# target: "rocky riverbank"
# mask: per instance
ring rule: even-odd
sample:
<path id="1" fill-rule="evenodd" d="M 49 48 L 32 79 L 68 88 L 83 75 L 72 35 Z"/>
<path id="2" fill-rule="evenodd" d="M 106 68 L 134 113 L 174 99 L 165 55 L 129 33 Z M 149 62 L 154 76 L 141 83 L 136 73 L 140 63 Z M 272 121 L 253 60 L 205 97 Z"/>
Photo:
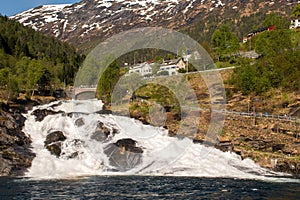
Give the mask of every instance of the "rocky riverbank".
<path id="1" fill-rule="evenodd" d="M 21 97 L 16 100 L 8 102 L 0 102 L 0 176 L 22 176 L 28 169 L 31 165 L 33 158 L 34 160 L 35 155 L 32 151 L 31 144 L 31 138 L 22 131 L 26 118 L 22 115 L 35 106 L 48 103 L 49 103 L 58 99 L 54 97 L 34 97 L 30 99 L 26 99 Z"/>
<path id="2" fill-rule="evenodd" d="M 228 86 L 226 86 L 228 91 L 226 110 L 235 112 L 227 112 L 226 115 L 224 127 L 221 133 L 219 133 L 218 141 L 215 147 L 223 151 L 232 151 L 240 155 L 242 159 L 250 158 L 263 167 L 268 168 L 274 171 L 283 172 L 300 176 L 300 139 L 299 135 L 300 129 L 300 120 L 293 121 L 288 116 L 284 118 L 272 117 L 265 117 L 268 112 L 276 115 L 274 116 L 284 116 L 288 113 L 294 120 L 298 116 L 296 112 L 300 104 L 300 99 L 299 94 L 295 93 L 285 94 L 289 99 L 288 103 L 282 101 L 282 95 L 281 91 L 273 91 L 272 95 L 267 95 L 259 97 L 255 96 L 245 96 L 236 91 Z M 189 134 L 189 127 L 184 127 L 186 131 L 185 135 L 193 139 L 195 143 L 203 143 L 209 126 L 211 117 L 209 93 L 204 82 L 200 76 L 190 75 L 189 81 L 197 96 L 199 105 L 202 109 L 200 113 L 199 125 L 195 134 Z M 130 111 L 130 116 L 141 121 L 146 124 L 151 124 L 151 118 L 148 113 L 152 106 L 156 104 L 157 99 L 152 98 L 151 89 L 148 88 L 146 92 L 142 91 L 135 94 L 141 98 L 131 102 Z M 184 116 L 175 108 L 180 105 L 170 105 L 174 108 L 164 107 L 166 117 L 164 127 L 168 129 L 170 136 L 175 136 L 180 126 L 180 122 Z M 225 72 L 221 75 L 226 83 L 230 73 Z M 248 111 L 252 112 L 261 113 L 261 117 L 247 114 Z M 163 100 L 159 99 L 160 103 L 164 104 Z"/>
<path id="3" fill-rule="evenodd" d="M 26 108 L 21 105 L 11 104 L 6 104 L 2 103 L 0 107 L 0 176 L 18 176 L 23 175 L 26 170 L 31 166 L 32 161 L 35 156 L 31 149 L 31 139 L 21 131 L 24 125 L 25 119 L 22 115 L 21 111 Z"/>

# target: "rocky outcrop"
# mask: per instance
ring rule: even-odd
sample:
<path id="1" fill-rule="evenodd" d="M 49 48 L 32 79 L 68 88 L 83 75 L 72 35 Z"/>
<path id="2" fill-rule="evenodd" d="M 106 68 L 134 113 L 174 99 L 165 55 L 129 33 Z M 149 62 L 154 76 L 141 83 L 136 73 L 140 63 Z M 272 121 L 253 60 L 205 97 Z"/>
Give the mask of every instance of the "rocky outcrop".
<path id="1" fill-rule="evenodd" d="M 46 139 L 44 143 L 46 148 L 50 151 L 50 153 L 58 157 L 60 156 L 62 151 L 61 152 L 62 142 L 65 141 L 67 139 L 63 133 L 64 132 L 59 131 L 55 131 L 47 135 Z"/>
<path id="2" fill-rule="evenodd" d="M 35 156 L 31 149 L 31 139 L 21 131 L 24 124 L 25 119 L 20 112 L 23 108 L 18 109 L 15 104 L 12 108 L 11 105 L 1 104 L 0 109 L 0 176 L 17 176 L 24 175 L 28 167 L 30 167 L 32 161 Z"/>
<path id="3" fill-rule="evenodd" d="M 142 162 L 142 157 L 143 149 L 140 147 L 136 146 L 137 142 L 132 139 L 128 138 L 126 139 L 122 139 L 117 141 L 116 143 L 110 144 L 106 147 L 104 152 L 109 158 L 110 165 L 114 167 L 116 171 L 126 171 L 131 169 L 135 167 Z"/>
<path id="4" fill-rule="evenodd" d="M 277 160 L 276 164 L 273 169 L 273 170 L 281 172 L 286 172 L 291 174 L 295 174 L 294 175 L 299 177 L 300 175 L 300 162 L 295 161 L 291 161 L 280 159 L 278 160 Z"/>
<path id="5" fill-rule="evenodd" d="M 46 109 L 36 109 L 38 110 L 34 110 L 32 113 L 32 115 L 34 115 L 36 119 L 36 121 L 40 121 L 39 122 L 44 120 L 45 117 L 49 115 L 54 115 L 60 113 L 64 113 L 61 111 L 62 112 L 58 112 Z"/>

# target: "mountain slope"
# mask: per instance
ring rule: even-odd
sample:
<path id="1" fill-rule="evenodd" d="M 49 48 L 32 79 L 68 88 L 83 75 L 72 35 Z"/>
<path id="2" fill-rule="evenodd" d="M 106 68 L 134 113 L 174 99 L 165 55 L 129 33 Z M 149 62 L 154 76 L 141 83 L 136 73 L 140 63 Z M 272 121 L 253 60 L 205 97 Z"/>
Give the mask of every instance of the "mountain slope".
<path id="1" fill-rule="evenodd" d="M 71 84 L 76 72 L 84 58 L 76 52 L 75 48 L 66 43 L 60 41 L 56 38 L 52 37 L 47 37 L 40 33 L 33 30 L 5 17 L 0 16 L 0 91 L 1 89 L 0 98 L 10 98 L 15 95 L 17 96 L 19 91 L 25 91 L 28 95 L 33 90 L 37 89 L 41 91 L 45 89 L 50 90 L 58 88 L 64 84 Z M 8 92 L 12 92 L 15 94 L 10 94 L 4 95 L 2 92 L 3 89 Z"/>
<path id="2" fill-rule="evenodd" d="M 125 0 L 84 0 L 80 2 L 72 5 L 55 5 L 41 6 L 19 14 L 12 18 L 39 31 L 49 35 L 55 36 L 64 41 L 68 41 L 82 48 L 88 48 L 94 44 L 86 45 L 86 44 L 100 41 L 116 33 L 138 27 L 154 26 L 158 26 L 175 29 L 180 29 L 191 26 L 200 21 L 202 22 L 207 21 L 202 25 L 209 27 L 210 21 L 218 21 L 218 23 L 230 19 L 234 24 L 238 25 L 241 19 L 259 13 L 265 14 L 274 11 L 282 14 L 288 16 L 297 1 L 293 0 L 280 0 L 276 1 L 272 0 L 162 0 L 137 0 L 133 1 Z"/>

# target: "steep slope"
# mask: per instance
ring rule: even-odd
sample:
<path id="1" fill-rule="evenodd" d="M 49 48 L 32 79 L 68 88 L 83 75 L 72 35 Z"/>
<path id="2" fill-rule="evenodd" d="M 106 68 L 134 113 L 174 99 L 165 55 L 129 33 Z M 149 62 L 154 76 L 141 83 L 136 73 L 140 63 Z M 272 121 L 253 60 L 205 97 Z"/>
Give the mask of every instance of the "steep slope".
<path id="1" fill-rule="evenodd" d="M 279 12 L 286 16 L 289 15 L 293 6 L 298 1 L 292 0 L 280 0 L 276 1 L 272 0 L 162 0 L 137 0 L 133 1 L 125 0 L 84 0 L 73 5 L 55 5 L 41 6 L 19 14 L 12 18 L 39 31 L 49 35 L 53 35 L 64 41 L 68 41 L 82 48 L 89 48 L 90 45 L 81 46 L 84 44 L 96 42 L 104 39 L 116 33 L 138 27 L 155 26 L 161 26 L 166 28 L 181 29 L 188 26 L 192 26 L 200 20 L 207 22 L 203 25 L 209 27 L 209 23 L 213 21 L 221 22 L 230 19 L 234 24 L 238 25 L 243 17 L 247 17 L 259 13 L 268 13 L 272 11 Z"/>

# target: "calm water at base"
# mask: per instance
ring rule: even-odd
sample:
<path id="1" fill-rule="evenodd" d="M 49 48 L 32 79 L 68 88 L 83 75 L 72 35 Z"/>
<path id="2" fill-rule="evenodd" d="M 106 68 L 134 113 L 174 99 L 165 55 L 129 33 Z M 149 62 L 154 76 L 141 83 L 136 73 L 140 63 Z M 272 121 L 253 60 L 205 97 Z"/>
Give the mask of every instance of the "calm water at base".
<path id="1" fill-rule="evenodd" d="M 38 180 L 22 179 L 0 178 L 0 199 L 91 199 L 300 199 L 300 183 L 288 183 L 268 182 L 252 180 L 229 179 L 215 178 L 202 178 L 180 177 L 159 177 L 137 176 L 114 176 L 112 177 L 99 176 L 78 179 L 62 180 Z"/>

